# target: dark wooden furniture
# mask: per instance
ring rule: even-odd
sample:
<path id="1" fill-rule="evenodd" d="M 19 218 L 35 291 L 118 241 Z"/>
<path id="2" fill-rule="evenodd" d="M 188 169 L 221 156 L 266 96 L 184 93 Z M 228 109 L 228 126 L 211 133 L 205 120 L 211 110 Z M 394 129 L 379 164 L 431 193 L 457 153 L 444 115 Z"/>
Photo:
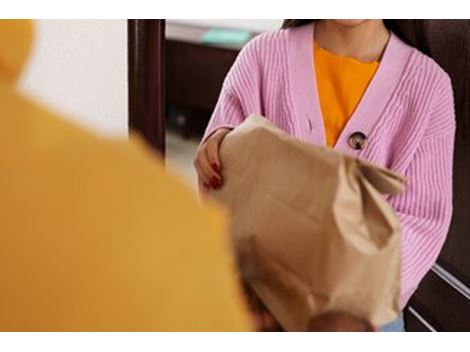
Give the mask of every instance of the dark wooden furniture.
<path id="1" fill-rule="evenodd" d="M 129 107 L 129 130 L 139 132 L 147 141 L 153 147 L 163 155 L 165 151 L 165 110 L 164 45 L 165 20 L 128 20 L 128 85 Z"/>
<path id="2" fill-rule="evenodd" d="M 186 138 L 198 131 L 205 128 L 211 113 L 217 101 L 224 78 L 235 60 L 242 46 L 238 45 L 210 45 L 201 43 L 201 39 L 209 27 L 204 27 L 167 23 L 166 32 L 166 58 L 167 104 L 178 107 L 186 117 L 184 132 Z"/>
<path id="3" fill-rule="evenodd" d="M 470 218 L 469 214 L 470 194 L 470 20 L 425 20 L 424 33 L 427 40 L 430 54 L 451 76 L 454 92 L 457 127 L 454 162 L 454 212 L 451 228 L 445 245 L 438 262 L 422 282 L 418 290 L 412 298 L 405 315 L 408 331 L 470 331 Z"/>

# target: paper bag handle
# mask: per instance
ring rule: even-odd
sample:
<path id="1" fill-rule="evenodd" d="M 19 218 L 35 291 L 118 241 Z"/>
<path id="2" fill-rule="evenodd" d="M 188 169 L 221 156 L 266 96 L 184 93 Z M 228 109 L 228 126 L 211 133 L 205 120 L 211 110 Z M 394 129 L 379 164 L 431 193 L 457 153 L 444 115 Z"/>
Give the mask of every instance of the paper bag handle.
<path id="1" fill-rule="evenodd" d="M 406 178 L 387 169 L 380 168 L 364 161 L 358 160 L 359 167 L 362 173 L 369 182 L 381 193 L 390 195 L 399 194 L 404 191 L 405 187 Z"/>

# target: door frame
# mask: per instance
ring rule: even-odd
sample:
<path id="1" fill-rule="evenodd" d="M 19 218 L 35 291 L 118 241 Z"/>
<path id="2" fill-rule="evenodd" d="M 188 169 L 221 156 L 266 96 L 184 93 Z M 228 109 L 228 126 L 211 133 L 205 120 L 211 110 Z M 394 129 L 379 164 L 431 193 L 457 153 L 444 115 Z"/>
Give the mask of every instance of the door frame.
<path id="1" fill-rule="evenodd" d="M 165 61 L 165 19 L 150 20 L 131 19 L 127 21 L 128 49 L 128 88 L 129 110 L 128 124 L 130 132 L 136 132 L 143 136 L 150 146 L 164 156 L 165 152 Z"/>

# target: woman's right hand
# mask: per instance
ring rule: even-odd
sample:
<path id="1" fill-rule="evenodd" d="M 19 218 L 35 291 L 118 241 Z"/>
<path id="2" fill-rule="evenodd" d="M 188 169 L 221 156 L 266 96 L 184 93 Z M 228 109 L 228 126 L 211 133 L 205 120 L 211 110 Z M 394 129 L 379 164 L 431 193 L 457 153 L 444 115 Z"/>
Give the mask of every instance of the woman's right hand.
<path id="1" fill-rule="evenodd" d="M 221 174 L 221 166 L 219 155 L 219 148 L 222 141 L 231 130 L 228 128 L 220 128 L 213 133 L 198 149 L 194 162 L 198 177 L 199 182 L 203 184 L 205 188 L 210 188 L 217 189 L 221 187 L 223 182 Z"/>

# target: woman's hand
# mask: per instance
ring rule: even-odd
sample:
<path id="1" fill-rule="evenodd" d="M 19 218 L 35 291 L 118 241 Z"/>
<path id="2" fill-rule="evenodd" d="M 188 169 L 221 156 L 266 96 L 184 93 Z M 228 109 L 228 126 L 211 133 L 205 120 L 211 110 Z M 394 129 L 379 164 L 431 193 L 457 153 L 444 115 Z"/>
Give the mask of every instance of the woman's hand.
<path id="1" fill-rule="evenodd" d="M 221 174 L 221 166 L 219 155 L 219 148 L 222 141 L 231 130 L 228 128 L 220 128 L 209 137 L 198 149 L 194 163 L 197 173 L 199 181 L 207 188 L 217 189 L 222 186 L 223 180 Z"/>

